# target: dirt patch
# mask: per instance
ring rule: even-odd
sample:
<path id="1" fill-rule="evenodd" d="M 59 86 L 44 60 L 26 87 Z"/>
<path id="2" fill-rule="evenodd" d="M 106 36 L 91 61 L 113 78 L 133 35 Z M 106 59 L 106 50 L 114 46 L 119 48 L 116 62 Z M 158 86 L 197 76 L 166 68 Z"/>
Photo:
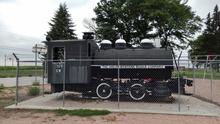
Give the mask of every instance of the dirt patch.
<path id="1" fill-rule="evenodd" d="M 15 96 L 16 88 L 14 87 L 6 87 L 2 89 L 1 88 L 0 97 L 0 118 L 4 117 L 6 118 L 11 116 L 11 114 L 22 112 L 21 110 L 12 110 L 14 111 L 5 110 L 4 107 L 11 105 L 15 103 Z M 33 98 L 33 97 L 28 95 L 28 91 L 29 87 L 32 87 L 30 86 L 22 86 L 18 88 L 19 96 L 19 101 L 22 101 L 27 100 Z M 49 85 L 45 85 L 45 90 L 47 93 L 50 89 L 50 86 Z M 41 87 L 42 87 L 42 85 L 38 86 Z"/>
<path id="2" fill-rule="evenodd" d="M 4 117 L 0 117 L 1 118 L 0 123 L 4 124 L 5 123 L 10 124 L 14 124 L 14 123 L 18 124 L 22 124 L 26 123 L 35 124 L 39 123 L 46 124 L 52 124 L 50 123 L 57 124 L 63 123 L 68 124 L 72 124 L 74 121 L 74 124 L 89 124 L 93 123 L 100 124 L 135 124 L 143 124 L 147 123 L 160 124 L 177 124 L 175 123 L 182 124 L 187 124 L 191 123 L 198 124 L 209 124 L 207 123 L 215 124 L 219 124 L 220 122 L 220 118 L 218 117 L 211 117 L 191 116 L 185 116 L 169 115 L 149 114 L 131 114 L 125 113 L 121 114 L 117 113 L 113 113 L 109 115 L 105 116 L 85 117 L 83 118 L 75 116 L 67 116 L 69 115 L 63 116 L 57 116 L 53 113 L 49 112 L 45 112 L 29 111 L 24 111 L 19 110 L 11 112 L 10 111 L 10 116 Z"/>

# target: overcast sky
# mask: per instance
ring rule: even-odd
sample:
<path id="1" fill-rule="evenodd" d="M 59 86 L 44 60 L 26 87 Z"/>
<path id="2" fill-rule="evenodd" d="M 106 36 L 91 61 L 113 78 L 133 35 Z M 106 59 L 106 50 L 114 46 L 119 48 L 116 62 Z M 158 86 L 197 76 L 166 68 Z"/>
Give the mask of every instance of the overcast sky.
<path id="1" fill-rule="evenodd" d="M 73 21 L 75 23 L 76 27 L 75 27 L 78 37 L 81 38 L 83 32 L 88 30 L 83 26 L 83 19 L 90 18 L 95 16 L 93 9 L 96 5 L 99 0 L 0 0 L 0 46 L 7 46 L 23 48 L 30 48 L 36 43 L 42 42 L 45 38 L 44 34 L 50 29 L 48 24 L 53 16 L 58 7 L 61 2 L 66 2 Z M 203 18 L 205 18 L 208 12 L 213 11 L 214 6 L 217 4 L 220 6 L 220 0 L 189 0 L 188 4 L 190 5 L 195 12 Z"/>

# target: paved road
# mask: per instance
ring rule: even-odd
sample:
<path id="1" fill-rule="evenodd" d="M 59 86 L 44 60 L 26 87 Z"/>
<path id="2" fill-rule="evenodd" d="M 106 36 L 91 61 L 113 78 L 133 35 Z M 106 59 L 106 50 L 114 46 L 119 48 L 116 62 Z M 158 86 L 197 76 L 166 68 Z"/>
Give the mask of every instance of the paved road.
<path id="1" fill-rule="evenodd" d="M 0 84 L 2 84 L 6 87 L 11 87 L 16 86 L 16 78 L 0 78 Z M 19 77 L 19 86 L 33 85 L 31 84 L 35 81 L 35 77 Z M 37 80 L 41 82 L 39 83 L 42 83 L 42 77 L 37 77 Z M 47 82 L 47 80 L 44 81 Z"/>

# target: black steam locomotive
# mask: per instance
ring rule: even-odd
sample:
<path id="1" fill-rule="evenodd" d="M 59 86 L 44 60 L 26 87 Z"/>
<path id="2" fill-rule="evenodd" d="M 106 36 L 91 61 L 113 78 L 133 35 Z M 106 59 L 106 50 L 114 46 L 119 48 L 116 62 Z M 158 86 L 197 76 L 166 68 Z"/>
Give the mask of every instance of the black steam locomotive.
<path id="1" fill-rule="evenodd" d="M 141 41 L 141 45 L 136 48 L 127 48 L 124 39 L 119 39 L 115 42 L 115 46 L 113 49 L 111 42 L 107 40 L 103 40 L 98 46 L 93 39 L 91 33 L 85 33 L 82 40 L 54 40 L 46 41 L 45 43 L 48 49 L 48 83 L 50 83 L 52 88 L 52 92 L 58 92 L 63 91 L 64 86 L 66 91 L 74 91 L 84 93 L 92 93 L 96 94 L 99 98 L 103 99 L 107 99 L 115 95 L 120 94 L 129 95 L 132 99 L 136 100 L 140 100 L 149 95 L 161 97 L 167 97 L 171 96 L 171 91 L 169 87 L 169 79 L 170 81 L 173 69 L 173 62 L 172 55 L 171 51 L 163 48 L 158 48 L 154 47 L 153 43 L 145 39 Z"/>

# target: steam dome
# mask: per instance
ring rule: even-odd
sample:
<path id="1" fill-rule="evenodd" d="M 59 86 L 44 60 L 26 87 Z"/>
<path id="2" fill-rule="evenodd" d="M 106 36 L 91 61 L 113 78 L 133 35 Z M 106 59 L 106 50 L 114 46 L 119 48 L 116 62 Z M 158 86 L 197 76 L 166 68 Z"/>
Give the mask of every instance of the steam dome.
<path id="1" fill-rule="evenodd" d="M 111 44 L 113 43 L 109 40 L 103 40 L 102 39 L 101 44 Z"/>
<path id="2" fill-rule="evenodd" d="M 111 49 L 112 47 L 112 42 L 109 40 L 102 40 L 100 44 L 101 45 L 101 49 L 106 50 L 107 49 Z"/>
<path id="3" fill-rule="evenodd" d="M 123 39 L 119 39 L 117 40 L 116 40 L 115 44 L 115 48 L 118 49 L 125 49 L 126 47 L 126 41 Z"/>
<path id="4" fill-rule="evenodd" d="M 154 47 L 154 42 L 151 40 L 147 39 L 143 39 L 142 41 L 141 39 L 141 47 L 147 49 L 154 48 L 155 46 Z"/>
<path id="5" fill-rule="evenodd" d="M 118 41 L 117 39 L 115 43 L 117 44 L 118 43 L 122 43 L 126 44 L 126 41 L 123 39 L 118 39 Z"/>
<path id="6" fill-rule="evenodd" d="M 147 43 L 151 44 L 155 43 L 151 40 L 147 39 L 142 39 L 141 41 L 141 45 L 143 43 Z"/>

